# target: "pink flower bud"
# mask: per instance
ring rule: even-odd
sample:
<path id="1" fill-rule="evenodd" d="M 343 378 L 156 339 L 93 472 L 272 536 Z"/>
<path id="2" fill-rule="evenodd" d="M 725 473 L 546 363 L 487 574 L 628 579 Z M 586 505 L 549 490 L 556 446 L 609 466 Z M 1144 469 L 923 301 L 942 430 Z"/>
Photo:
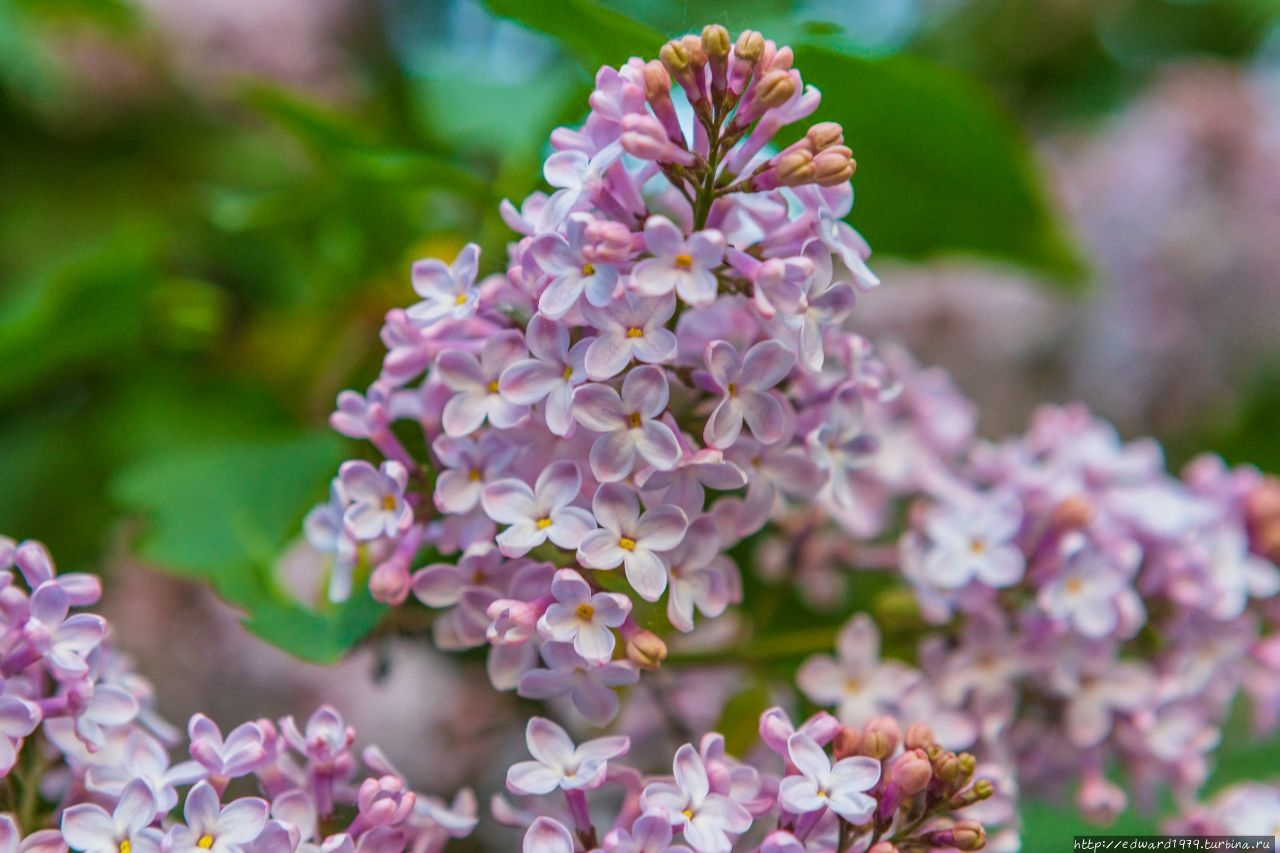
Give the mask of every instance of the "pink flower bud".
<path id="1" fill-rule="evenodd" d="M 859 749 L 862 738 L 861 730 L 851 727 L 842 727 L 833 742 L 833 751 L 837 760 L 860 754 Z"/>
<path id="2" fill-rule="evenodd" d="M 1095 509 L 1091 501 L 1083 495 L 1074 495 L 1061 500 L 1051 511 L 1049 521 L 1051 526 L 1058 531 L 1064 532 L 1081 529 L 1091 521 L 1095 513 Z"/>
<path id="3" fill-rule="evenodd" d="M 381 564 L 372 572 L 369 582 L 370 593 L 376 601 L 395 606 L 403 603 L 407 598 L 411 589 L 411 578 L 409 572 L 402 562 L 394 559 Z"/>
<path id="4" fill-rule="evenodd" d="M 642 630 L 627 639 L 626 645 L 626 653 L 628 658 L 639 666 L 646 669 L 658 669 L 667 656 L 668 652 L 665 642 L 653 632 L 646 630 Z"/>
<path id="5" fill-rule="evenodd" d="M 1078 806 L 1087 820 L 1102 825 L 1111 823 L 1127 808 L 1128 798 L 1124 791 L 1110 782 L 1097 771 L 1085 773 L 1077 797 Z"/>
<path id="6" fill-rule="evenodd" d="M 755 89 L 754 99 L 759 108 L 768 109 L 780 106 L 788 101 L 798 88 L 792 74 L 783 70 L 773 70 L 764 75 L 758 82 Z"/>
<path id="7" fill-rule="evenodd" d="M 934 736 L 929 726 L 925 723 L 917 722 L 908 727 L 904 737 L 904 744 L 907 749 L 915 749 L 924 750 L 935 743 Z"/>
<path id="8" fill-rule="evenodd" d="M 951 828 L 927 833 L 924 837 L 926 841 L 937 847 L 950 847 L 963 851 L 974 851 L 982 849 L 986 840 L 985 831 L 982 825 L 972 820 L 961 820 Z"/>
<path id="9" fill-rule="evenodd" d="M 370 778 L 363 781 L 358 790 L 357 801 L 360 816 L 369 826 L 389 826 L 402 823 L 412 811 L 416 800 L 416 795 L 406 788 L 405 781 L 393 775 L 387 775 L 377 779 Z"/>
<path id="10" fill-rule="evenodd" d="M 890 777 L 893 783 L 899 786 L 906 795 L 913 795 L 924 790 L 929 784 L 933 776 L 932 766 L 926 754 L 920 749 L 913 749 L 905 752 L 894 761 L 890 770 Z"/>
<path id="11" fill-rule="evenodd" d="M 844 140 L 842 126 L 834 122 L 821 122 L 812 126 L 805 134 L 811 148 L 816 151 L 822 151 L 830 147 L 843 144 Z"/>
<path id="12" fill-rule="evenodd" d="M 831 187 L 840 185 L 847 182 L 852 178 L 856 165 L 852 158 L 852 151 L 843 145 L 829 147 L 817 154 L 813 161 L 813 181 L 821 186 Z"/>
<path id="13" fill-rule="evenodd" d="M 886 758 L 893 753 L 901 739 L 900 727 L 893 717 L 882 715 L 872 719 L 863 728 L 861 743 L 859 749 L 860 754 L 881 760 Z"/>

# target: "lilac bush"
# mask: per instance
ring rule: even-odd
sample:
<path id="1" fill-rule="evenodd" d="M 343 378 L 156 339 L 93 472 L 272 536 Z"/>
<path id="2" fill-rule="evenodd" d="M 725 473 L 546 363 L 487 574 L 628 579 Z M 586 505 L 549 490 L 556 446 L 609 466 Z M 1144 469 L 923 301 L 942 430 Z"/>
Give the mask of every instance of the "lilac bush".
<path id="1" fill-rule="evenodd" d="M 848 225 L 854 164 L 838 124 L 793 128 L 819 108 L 819 92 L 803 84 L 789 50 L 755 33 L 713 27 L 663 46 L 659 59 L 600 69 L 584 125 L 555 131 L 543 174 L 552 189 L 501 209 L 519 237 L 491 275 L 477 246 L 412 267 L 415 303 L 386 316 L 382 373 L 365 393 L 343 392 L 331 425 L 381 456 L 345 462 L 303 529 L 328 562 L 328 597 L 341 602 L 362 582 L 384 604 L 429 611 L 433 641 L 443 650 L 485 649 L 492 687 L 547 704 L 526 726 L 528 757 L 509 765 L 492 823 L 517 828 L 526 852 L 861 853 L 1019 849 L 1018 798 L 1072 790 L 1085 817 L 1101 822 L 1170 793 L 1185 813 L 1172 825 L 1185 832 L 1271 832 L 1257 814 L 1277 814 L 1274 789 L 1248 785 L 1201 803 L 1213 751 L 1237 696 L 1248 695 L 1259 733 L 1274 734 L 1279 718 L 1280 483 L 1204 456 L 1174 477 L 1153 441 L 1127 442 L 1080 407 L 1043 408 L 1025 435 L 992 444 L 976 437 L 974 408 L 942 374 L 844 329 L 859 293 L 877 287 L 865 241 Z M 151 709 L 150 688 L 112 649 L 105 620 L 70 610 L 94 605 L 101 590 L 93 576 L 57 574 L 41 545 L 5 542 L 0 551 L 0 758 L 9 786 L 0 833 L 9 850 L 426 853 L 473 832 L 481 820 L 476 796 L 463 789 L 451 803 L 418 792 L 376 747 L 355 748 L 355 732 L 328 706 L 306 720 L 253 720 L 227 732 L 197 713 L 182 736 Z M 816 611 L 836 609 L 873 577 L 890 592 L 853 600 L 845 624 L 799 650 L 803 661 L 758 708 L 757 746 L 733 757 L 726 732 L 692 730 L 663 696 L 711 707 L 719 702 L 710 666 L 747 664 L 776 637 L 756 629 L 744 589 L 780 597 L 794 591 Z"/>

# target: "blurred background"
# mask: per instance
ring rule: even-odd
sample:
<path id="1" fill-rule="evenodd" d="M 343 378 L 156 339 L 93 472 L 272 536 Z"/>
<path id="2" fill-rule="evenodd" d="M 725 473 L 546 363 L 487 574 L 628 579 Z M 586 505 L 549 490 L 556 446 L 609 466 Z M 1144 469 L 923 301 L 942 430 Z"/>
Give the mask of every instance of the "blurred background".
<path id="1" fill-rule="evenodd" d="M 1082 399 L 1130 435 L 1155 434 L 1176 466 L 1203 447 L 1280 473 L 1280 0 L 637 0 L 633 3 L 440 0 L 0 0 L 0 532 L 45 540 L 64 570 L 102 570 L 117 641 L 156 683 L 161 710 L 176 721 L 201 708 L 224 724 L 334 703 L 434 791 L 502 773 L 485 762 L 518 713 L 467 676 L 477 662 L 441 657 L 387 629 L 331 667 L 382 615 L 367 599 L 336 609 L 302 607 L 286 590 L 288 545 L 340 459 L 360 451 L 325 430 L 337 391 L 364 387 L 377 373 L 383 312 L 410 301 L 409 263 L 480 242 L 490 270 L 501 267 L 507 233 L 496 206 L 537 189 L 548 131 L 583 117 L 594 67 L 656 52 L 663 38 L 716 21 L 797 45 L 799 70 L 826 95 L 819 117 L 842 121 L 859 165 L 853 223 L 869 238 L 884 287 L 861 298 L 855 325 L 876 341 L 903 340 L 925 362 L 945 365 L 980 406 L 987 436 L 1020 430 L 1036 403 Z M 1258 754 L 1228 743 L 1220 781 L 1248 774 Z"/>

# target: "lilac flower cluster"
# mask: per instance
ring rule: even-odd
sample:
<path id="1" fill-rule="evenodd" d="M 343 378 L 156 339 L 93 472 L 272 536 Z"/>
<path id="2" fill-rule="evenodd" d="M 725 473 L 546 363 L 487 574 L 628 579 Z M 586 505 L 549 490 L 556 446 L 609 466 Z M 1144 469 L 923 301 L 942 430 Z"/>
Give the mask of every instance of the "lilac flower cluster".
<path id="1" fill-rule="evenodd" d="M 217 851 L 231 853 L 418 853 L 441 850 L 450 838 L 468 835 L 476 824 L 476 798 L 464 789 L 452 805 L 414 792 L 376 746 L 362 751 L 366 773 L 359 773 L 353 747 L 355 733 L 331 707 L 320 708 L 300 727 L 290 718 L 245 723 L 224 735 L 210 719 L 197 713 L 188 725 L 188 760 L 171 763 L 170 751 L 181 735 L 151 710 L 151 688 L 110 645 L 107 622 L 95 614 L 69 614 L 69 608 L 95 604 L 102 590 L 95 576 L 57 573 L 46 549 L 37 542 L 0 539 L 0 671 L 0 776 L 5 813 L 0 813 L 0 850 L 30 853 L 136 853 Z M 251 780 L 263 796 L 228 796 L 228 786 L 242 791 Z"/>
<path id="2" fill-rule="evenodd" d="M 896 853 L 900 850 L 977 851 L 985 846 L 986 832 L 981 822 L 956 816 L 993 795 L 992 782 L 977 775 L 974 756 L 947 751 L 935 743 L 927 725 L 915 724 L 903 734 L 892 717 L 877 717 L 861 728 L 843 727 L 831 714 L 819 713 L 797 728 L 781 708 L 772 708 L 760 715 L 759 735 L 768 752 L 755 763 L 741 762 L 726 753 L 723 735 L 710 732 L 695 745 L 686 743 L 675 753 L 671 777 L 646 777 L 619 762 L 631 747 L 627 737 L 603 737 L 576 746 L 562 728 L 546 719 L 533 717 L 527 727 L 527 743 L 534 760 L 512 765 L 507 776 L 507 790 L 523 798 L 542 798 L 531 811 L 497 799 L 494 813 L 515 826 L 526 826 L 525 853 L 573 853 L 578 849 L 608 853 L 727 853 L 733 849 L 766 853 L 843 853 L 850 850 Z M 612 827 L 602 833 L 594 824 L 587 794 L 609 788 L 618 805 Z"/>
<path id="3" fill-rule="evenodd" d="M 479 249 L 469 244 L 453 262 L 420 261 L 412 272 L 419 303 L 389 313 L 381 335 L 388 348 L 381 374 L 365 394 L 343 392 L 331 424 L 344 435 L 368 439 L 386 459 L 378 466 L 355 460 L 342 466 L 328 501 L 307 518 L 309 542 L 335 558 L 330 595 L 345 598 L 358 565 L 370 566 L 369 587 L 381 602 L 418 601 L 446 611 L 434 623 L 435 640 L 445 649 L 490 645 L 489 672 L 494 685 L 538 700 L 567 695 L 587 719 L 603 725 L 619 707 L 613 690 L 664 659 L 665 643 L 636 620 L 635 607 L 666 597 L 666 619 L 676 630 L 692 631 L 696 612 L 715 617 L 741 598 L 741 577 L 725 551 L 778 517 L 788 500 L 816 500 L 838 512 L 856 512 L 852 479 L 875 448 L 862 431 L 862 407 L 888 393 L 884 370 L 861 338 L 840 329 L 859 289 L 878 284 L 866 265 L 867 245 L 842 219 L 851 207 L 853 162 L 838 125 L 822 122 L 782 150 L 770 147 L 779 130 L 814 113 L 820 94 L 801 82 L 790 51 L 748 30 L 734 44 L 721 26 L 666 44 L 659 60 L 601 69 L 584 126 L 555 131 L 544 175 L 554 190 L 502 208 L 507 222 L 523 237 L 510 247 L 506 273 L 478 279 Z M 423 550 L 439 558 L 420 567 Z M 627 659 L 614 659 L 620 637 Z"/>

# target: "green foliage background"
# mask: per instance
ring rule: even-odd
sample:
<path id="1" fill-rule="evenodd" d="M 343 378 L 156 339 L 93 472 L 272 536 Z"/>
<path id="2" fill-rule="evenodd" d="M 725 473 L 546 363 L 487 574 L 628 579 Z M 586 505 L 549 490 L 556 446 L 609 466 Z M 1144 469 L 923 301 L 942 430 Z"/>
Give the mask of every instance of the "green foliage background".
<path id="1" fill-rule="evenodd" d="M 273 568 L 340 459 L 359 451 L 323 431 L 336 391 L 365 384 L 377 372 L 379 319 L 388 307 L 409 301 L 408 262 L 427 253 L 450 256 L 465 240 L 478 239 L 494 267 L 509 236 L 496 205 L 536 189 L 548 131 L 582 117 L 594 68 L 654 53 L 666 37 L 715 20 L 793 43 L 805 78 L 825 93 L 819 118 L 840 121 L 860 163 L 852 218 L 882 257 L 974 256 L 1034 271 L 1050 286 L 1086 299 L 1091 270 L 1059 222 L 1029 150 L 1027 131 L 1077 122 L 1125 102 L 1162 62 L 1196 54 L 1243 61 L 1276 29 L 1276 0 L 1101 0 L 1045 5 L 1034 0 L 971 0 L 897 44 L 868 46 L 841 24 L 806 14 L 799 0 L 638 0 L 634 2 L 487 0 L 491 16 L 542 34 L 546 51 L 525 75 L 498 74 L 464 43 L 423 68 L 405 61 L 388 39 L 389 23 L 375 20 L 347 51 L 360 94 L 335 104 L 265 80 L 246 80 L 213 102 L 170 81 L 151 52 L 141 16 L 123 0 L 0 0 L 0 460 L 0 531 L 45 540 L 68 569 L 95 565 L 122 530 L 142 558 L 185 577 L 204 580 L 244 613 L 247 629 L 310 660 L 333 661 L 371 629 L 382 613 L 366 594 L 341 607 L 304 608 L 279 590 Z M 58 45 L 66 33 L 88 31 L 149 66 L 162 81 L 137 101 L 95 115 Z M 1280 471 L 1274 438 L 1280 417 L 1276 384 L 1262 375 L 1241 413 L 1214 413 L 1193 436 L 1164 436 L 1180 448 L 1208 443 L 1230 457 Z M 785 672 L 823 625 L 807 634 L 759 613 L 767 673 Z M 1224 752 L 1222 779 L 1273 770 L 1280 748 L 1253 749 L 1236 726 Z M 1030 845 L 1084 828 L 1070 813 L 1036 805 L 1028 811 Z M 768 680 L 752 684 L 730 709 L 744 720 L 757 710 Z M 1151 828 L 1139 817 L 1125 831 Z"/>

